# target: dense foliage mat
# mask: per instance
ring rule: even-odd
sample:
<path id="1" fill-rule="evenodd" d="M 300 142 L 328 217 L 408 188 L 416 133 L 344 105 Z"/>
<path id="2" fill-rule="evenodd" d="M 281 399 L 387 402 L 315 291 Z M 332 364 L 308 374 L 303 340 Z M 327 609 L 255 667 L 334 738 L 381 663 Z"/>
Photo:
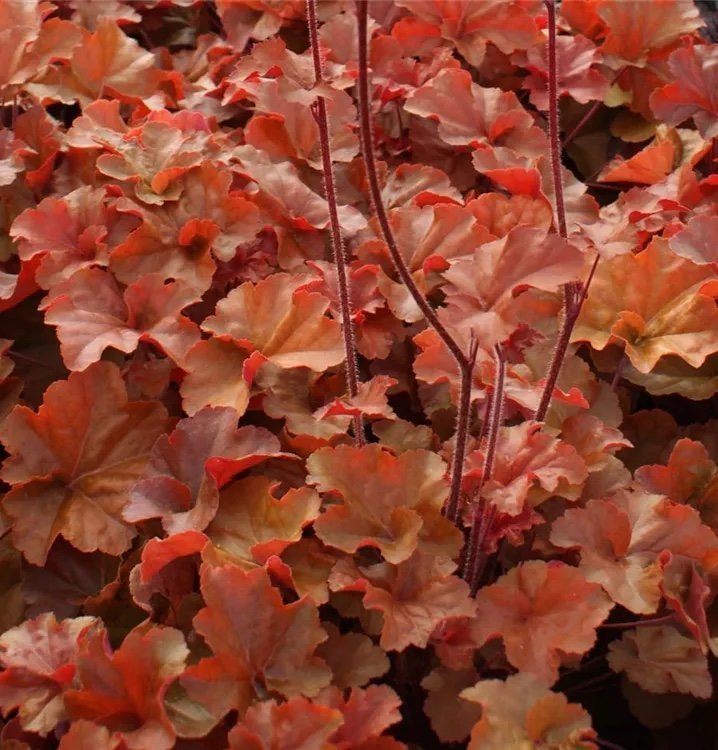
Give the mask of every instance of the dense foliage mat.
<path id="1" fill-rule="evenodd" d="M 447 748 L 491 750 L 712 747 L 718 728 L 713 697 L 718 638 L 718 50 L 714 4 L 674 0 L 393 0 L 141 0 L 5 0 L 0 6 L 0 480 L 0 745 L 9 750 L 385 750 Z"/>

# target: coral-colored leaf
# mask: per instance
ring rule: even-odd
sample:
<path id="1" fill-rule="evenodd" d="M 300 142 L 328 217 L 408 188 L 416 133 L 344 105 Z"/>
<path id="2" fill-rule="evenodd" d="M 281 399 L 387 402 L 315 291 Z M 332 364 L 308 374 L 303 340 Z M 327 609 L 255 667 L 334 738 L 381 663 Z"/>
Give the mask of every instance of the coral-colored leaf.
<path id="1" fill-rule="evenodd" d="M 67 719 L 62 693 L 73 681 L 80 639 L 91 629 L 99 624 L 95 617 L 82 617 L 57 621 L 53 613 L 45 613 L 8 630 L 0 638 L 0 662 L 4 670 L 0 674 L 0 704 L 4 715 L 19 707 L 19 719 L 23 729 L 45 736 L 54 729 L 57 724 Z"/>
<path id="2" fill-rule="evenodd" d="M 451 617 L 471 616 L 475 613 L 475 605 L 470 598 L 467 583 L 455 576 L 448 575 L 455 567 L 454 563 L 446 564 L 426 554 L 415 552 L 410 558 L 396 565 L 381 563 L 369 567 L 355 566 L 345 561 L 336 565 L 330 578 L 330 586 L 335 590 L 356 590 L 364 592 L 363 604 L 366 609 L 380 611 L 383 615 L 382 631 L 380 643 L 383 649 L 402 651 L 410 645 L 425 647 L 433 631 L 445 620 Z"/>
<path id="3" fill-rule="evenodd" d="M 422 680 L 421 685 L 427 692 L 427 697 L 424 703 L 424 711 L 429 718 L 433 729 L 442 742 L 463 742 L 481 716 L 481 707 L 460 697 L 462 690 L 475 686 L 478 676 L 474 668 L 454 670 L 442 666 L 434 669 Z"/>
<path id="4" fill-rule="evenodd" d="M 553 291 L 579 276 L 583 265 L 583 257 L 579 250 L 569 242 L 534 227 L 518 226 L 501 239 L 481 245 L 471 257 L 456 259 L 443 275 L 447 280 L 448 311 L 457 326 L 460 319 L 472 327 L 486 349 L 510 336 L 520 322 L 535 326 L 541 320 L 540 307 L 533 302 L 539 310 L 532 310 L 533 295 L 526 290 Z"/>
<path id="5" fill-rule="evenodd" d="M 214 338 L 197 342 L 188 352 L 183 363 L 186 374 L 180 388 L 184 410 L 192 417 L 206 407 L 221 407 L 234 409 L 239 417 L 244 414 L 249 404 L 250 388 L 253 378 L 251 373 L 245 371 L 245 364 L 249 358 L 247 351 L 233 342 Z"/>
<path id="6" fill-rule="evenodd" d="M 699 512 L 703 523 L 718 531 L 718 468 L 710 458 L 707 450 L 703 444 L 683 437 L 675 443 L 666 465 L 645 465 L 636 470 L 635 477 L 650 492 L 665 495 L 675 502 L 684 503 L 693 507 Z"/>
<path id="7" fill-rule="evenodd" d="M 307 482 L 317 485 L 320 492 L 340 492 L 343 503 L 328 506 L 313 525 L 321 541 L 348 552 L 353 552 L 364 546 L 377 547 L 388 561 L 395 564 L 408 559 L 417 548 L 452 557 L 458 546 L 457 529 L 440 514 L 447 492 L 445 477 L 446 467 L 438 455 L 422 450 L 408 451 L 396 456 L 377 445 L 368 445 L 361 448 L 345 446 L 319 449 L 306 461 L 310 473 Z"/>
<path id="8" fill-rule="evenodd" d="M 666 550 L 674 555 L 694 560 L 710 571 L 718 562 L 718 537 L 707 527 L 702 525 L 699 514 L 692 508 L 672 502 L 665 497 L 641 491 L 622 490 L 608 499 L 592 499 L 582 508 L 569 510 L 553 523 L 550 539 L 556 546 L 580 548 L 581 554 L 580 568 L 588 580 L 600 583 L 615 602 L 638 614 L 650 614 L 657 610 L 661 597 L 659 586 L 662 574 L 658 556 Z"/>
<path id="9" fill-rule="evenodd" d="M 297 696 L 280 705 L 273 701 L 264 701 L 250 707 L 239 724 L 231 730 L 228 736 L 230 750 L 329 750 L 335 746 L 327 741 L 343 720 L 340 712 L 329 707 L 315 704 L 303 697 Z"/>
<path id="10" fill-rule="evenodd" d="M 470 64 L 479 66 L 484 59 L 487 43 L 491 43 L 505 53 L 528 48 L 537 37 L 537 29 L 533 17 L 531 3 L 512 0 L 474 0 L 470 3 L 453 0 L 402 0 L 396 4 L 405 7 L 419 18 L 435 25 L 443 37 L 452 41 Z"/>
<path id="11" fill-rule="evenodd" d="M 322 295 L 296 288 L 297 281 L 284 274 L 275 274 L 256 284 L 247 282 L 234 290 L 218 304 L 216 314 L 206 319 L 202 328 L 216 335 L 229 337 L 250 351 L 257 351 L 265 358 L 282 367 L 295 367 L 304 366 L 320 372 L 341 362 L 344 354 L 339 323 L 325 316 L 330 301 Z"/>
<path id="12" fill-rule="evenodd" d="M 182 309 L 199 300 L 199 296 L 183 282 L 164 282 L 160 274 L 145 276 L 122 292 L 110 273 L 97 268 L 90 268 L 79 271 L 66 281 L 54 287 L 41 306 L 46 310 L 45 322 L 57 326 L 65 364 L 71 370 L 81 370 L 99 360 L 106 347 L 112 347 L 126 353 L 132 353 L 141 341 L 153 343 L 179 364 L 183 362 L 186 352 L 201 337 L 198 326 L 180 313 Z"/>
<path id="13" fill-rule="evenodd" d="M 263 564 L 270 555 L 280 555 L 284 549 L 301 538 L 303 528 L 316 518 L 319 512 L 320 500 L 318 494 L 310 488 L 289 489 L 281 498 L 275 497 L 276 484 L 267 478 L 259 476 L 250 476 L 233 483 L 220 493 L 218 510 L 206 533 L 213 543 L 241 564 L 246 562 Z"/>
<path id="14" fill-rule="evenodd" d="M 503 640 L 509 662 L 520 670 L 532 673 L 551 685 L 558 677 L 558 671 L 563 655 L 582 655 L 594 645 L 596 638 L 596 628 L 605 620 L 613 605 L 598 584 L 589 582 L 579 570 L 558 562 L 548 563 L 536 560 L 522 563 L 503 576 L 494 584 L 480 590 L 476 598 L 477 610 L 474 632 L 479 645 L 498 637 Z"/>
<path id="15" fill-rule="evenodd" d="M 163 698 L 169 683 L 182 672 L 189 652 L 181 632 L 171 628 L 154 627 L 147 632 L 133 631 L 124 640 L 121 646 L 113 653 L 109 647 L 106 634 L 102 632 L 86 637 L 78 657 L 77 672 L 79 687 L 65 693 L 65 703 L 70 719 L 86 719 L 120 732 L 130 750 L 144 750 L 148 747 L 167 750 L 175 745 L 175 734 L 164 709 Z"/>
<path id="16" fill-rule="evenodd" d="M 237 474 L 269 458 L 282 456 L 278 439 L 266 429 L 252 425 L 237 428 L 238 413 L 230 408 L 207 408 L 197 412 L 194 416 L 180 421 L 173 432 L 157 441 L 153 448 L 146 468 L 131 489 L 128 501 L 123 511 L 124 518 L 132 522 L 159 517 L 166 531 L 173 533 L 188 530 L 204 530 L 213 518 L 219 505 L 219 489 Z"/>
<path id="17" fill-rule="evenodd" d="M 587 476 L 587 470 L 585 462 L 571 445 L 540 431 L 540 424 L 527 421 L 520 425 L 501 428 L 496 445 L 494 466 L 491 477 L 483 484 L 482 496 L 493 503 L 499 512 L 515 516 L 521 514 L 526 506 L 533 508 L 553 494 L 575 500 Z M 485 459 L 485 450 L 477 450 L 467 456 L 465 477 L 480 479 Z"/>
<path id="18" fill-rule="evenodd" d="M 600 49 L 603 54 L 614 56 L 622 62 L 630 62 L 640 66 L 645 65 L 650 54 L 660 51 L 679 39 L 683 35 L 692 33 L 701 26 L 700 16 L 697 8 L 680 0 L 657 0 L 645 6 L 622 2 L 621 0 L 603 0 L 597 4 L 597 13 L 605 24 L 606 39 Z"/>
<path id="19" fill-rule="evenodd" d="M 694 367 L 700 367 L 708 356 L 718 350 L 718 313 L 714 300 L 718 293 L 713 271 L 676 255 L 669 250 L 667 240 L 655 239 L 646 249 L 636 255 L 631 254 L 621 255 L 599 264 L 591 286 L 591 293 L 584 304 L 573 334 L 573 341 L 589 341 L 594 348 L 601 350 L 611 343 L 622 344 L 632 365 L 641 373 L 648 373 L 664 355 L 676 355 Z"/>
<path id="20" fill-rule="evenodd" d="M 380 677 L 389 670 L 390 663 L 385 651 L 375 644 L 371 638 L 361 633 L 353 632 L 342 633 L 333 625 L 324 622 L 323 627 L 329 634 L 328 640 L 318 647 L 317 654 L 326 661 L 333 673 L 332 684 L 341 689 L 364 686 L 372 679 Z"/>
<path id="21" fill-rule="evenodd" d="M 557 68 L 557 87 L 559 96 L 567 94 L 577 101 L 584 104 L 593 100 L 602 101 L 609 90 L 609 82 L 595 66 L 603 60 L 590 39 L 579 35 L 572 36 L 558 36 L 556 40 Z M 548 42 L 527 49 L 525 66 L 530 72 L 522 87 L 529 90 L 532 103 L 541 111 L 547 111 L 549 107 L 548 90 Z M 516 54 L 513 59 L 520 64 L 524 64 L 522 55 Z"/>
<path id="22" fill-rule="evenodd" d="M 4 498 L 3 506 L 13 522 L 13 540 L 29 561 L 39 565 L 43 563 L 54 540 L 60 535 L 85 552 L 97 550 L 117 555 L 127 549 L 135 533 L 121 518 L 129 487 L 142 472 L 156 438 L 164 432 L 167 418 L 164 407 L 158 403 L 128 401 L 124 384 L 116 367 L 110 363 L 99 362 L 80 373 L 72 373 L 68 380 L 55 383 L 47 389 L 43 404 L 36 413 L 26 407 L 16 407 L 3 424 L 0 436 L 10 455 L 3 465 L 2 478 L 14 487 Z"/>
<path id="23" fill-rule="evenodd" d="M 58 750 L 129 750 L 123 738 L 118 732 L 112 732 L 106 727 L 84 719 L 73 721 L 67 733 L 63 735 L 58 746 Z"/>
<path id="24" fill-rule="evenodd" d="M 655 91 L 650 98 L 651 109 L 656 117 L 667 124 L 676 126 L 691 116 L 703 138 L 712 138 L 718 135 L 718 103 L 715 92 L 718 81 L 716 74 L 716 62 L 718 58 L 718 51 L 714 45 L 697 46 L 692 45 L 674 51 L 669 60 L 669 66 L 676 81 Z"/>
<path id="25" fill-rule="evenodd" d="M 608 662 L 613 671 L 624 672 L 635 684 L 652 693 L 678 692 L 691 694 L 699 698 L 709 698 L 712 693 L 712 684 L 707 659 L 694 640 L 681 634 L 674 628 L 666 626 L 635 628 L 624 633 L 621 640 L 612 642 L 609 646 Z"/>
<path id="26" fill-rule="evenodd" d="M 454 146 L 476 146 L 480 144 L 507 147 L 524 153 L 537 155 L 544 152 L 546 142 L 544 133 L 533 125 L 533 119 L 521 106 L 515 94 L 495 88 L 485 88 L 474 83 L 468 70 L 448 68 L 442 71 L 437 76 L 409 95 L 405 107 L 410 113 L 438 121 L 439 134 L 443 141 Z"/>
<path id="27" fill-rule="evenodd" d="M 539 679 L 529 673 L 521 673 L 507 677 L 507 681 L 493 680 L 484 680 L 462 691 L 461 698 L 480 704 L 482 708 L 482 717 L 473 729 L 467 750 L 506 750 L 510 747 L 541 747 L 550 750 L 597 750 L 597 746 L 593 741 L 597 736 L 591 728 L 590 716 L 580 705 L 569 703 L 563 694 L 551 692 Z"/>
<path id="28" fill-rule="evenodd" d="M 265 570 L 260 568 L 245 572 L 235 565 L 213 568 L 204 566 L 201 577 L 201 588 L 207 606 L 194 618 L 195 629 L 202 635 L 214 654 L 188 669 L 182 679 L 184 686 L 219 719 L 233 707 L 242 711 L 248 706 L 255 692 L 274 691 L 288 698 L 300 695 L 313 697 L 330 682 L 331 674 L 324 662 L 314 655 L 315 648 L 327 638 L 326 632 L 320 627 L 317 608 L 306 598 L 284 605 L 278 590 L 273 587 Z"/>
<path id="29" fill-rule="evenodd" d="M 126 101 L 141 99 L 155 108 L 161 107 L 165 97 L 157 94 L 158 75 L 159 71 L 155 68 L 153 55 L 140 47 L 138 43 L 123 32 L 116 22 L 108 18 L 99 20 L 96 30 L 73 50 L 70 65 L 72 77 L 68 83 L 73 92 L 81 102 L 86 103 L 110 93 Z"/>
<path id="30" fill-rule="evenodd" d="M 718 262 L 718 253 L 714 240 L 718 227 L 718 216 L 712 215 L 703 215 L 699 214 L 690 219 L 686 225 L 669 239 L 669 248 L 678 255 L 700 265 Z"/>

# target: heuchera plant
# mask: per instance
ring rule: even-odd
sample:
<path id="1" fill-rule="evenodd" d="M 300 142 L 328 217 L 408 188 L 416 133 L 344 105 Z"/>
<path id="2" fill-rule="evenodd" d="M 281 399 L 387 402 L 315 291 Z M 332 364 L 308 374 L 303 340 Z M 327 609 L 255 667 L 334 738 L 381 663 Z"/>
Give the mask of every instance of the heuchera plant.
<path id="1" fill-rule="evenodd" d="M 296 750 L 576 750 L 711 747 L 718 730 L 713 697 L 718 651 L 718 192 L 718 12 L 688 0 L 307 0 L 5 0 L 0 6 L 0 480 L 0 745 L 15 750 Z"/>

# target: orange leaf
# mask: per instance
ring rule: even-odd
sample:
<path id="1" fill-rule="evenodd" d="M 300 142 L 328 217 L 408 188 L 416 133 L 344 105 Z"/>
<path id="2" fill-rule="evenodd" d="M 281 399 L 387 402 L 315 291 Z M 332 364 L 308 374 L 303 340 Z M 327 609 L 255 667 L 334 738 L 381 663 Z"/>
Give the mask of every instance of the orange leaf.
<path id="1" fill-rule="evenodd" d="M 46 390 L 44 402 L 37 413 L 23 406 L 16 407 L 0 428 L 0 438 L 10 455 L 3 465 L 2 478 L 15 487 L 3 499 L 4 509 L 13 521 L 13 542 L 33 564 L 42 565 L 54 540 L 61 535 L 77 548 L 87 552 L 98 550 L 117 555 L 127 549 L 136 532 L 121 517 L 129 488 L 144 468 L 155 440 L 166 428 L 166 411 L 160 403 L 128 402 L 125 386 L 116 367 L 108 362 L 100 362 L 79 373 L 72 373 L 67 380 L 54 383 Z"/>
<path id="2" fill-rule="evenodd" d="M 111 274 L 98 268 L 86 268 L 78 271 L 69 279 L 55 286 L 40 306 L 46 311 L 45 319 L 48 324 L 57 326 L 64 361 L 69 370 L 81 370 L 100 359 L 104 350 L 109 346 L 129 354 L 143 341 L 152 343 L 181 365 L 187 351 L 201 336 L 198 326 L 181 314 L 181 310 L 199 300 L 199 295 L 183 282 L 164 282 L 161 274 L 146 275 L 122 292 Z"/>
<path id="3" fill-rule="evenodd" d="M 34 208 L 23 211 L 12 224 L 9 234 L 17 241 L 19 257 L 26 261 L 40 255 L 36 281 L 45 289 L 49 289 L 61 281 L 68 279 L 77 271 L 94 265 L 106 266 L 108 262 L 107 236 L 114 230 L 121 232 L 136 227 L 134 217 L 122 216 L 113 207 L 108 207 L 104 190 L 83 186 L 59 198 L 47 197 Z"/>
<path id="4" fill-rule="evenodd" d="M 666 549 L 675 556 L 696 560 L 708 571 L 718 565 L 718 537 L 707 527 L 702 525 L 699 515 L 693 508 L 672 502 L 663 496 L 638 489 L 634 491 L 622 490 L 608 499 L 588 501 L 584 508 L 569 510 L 552 524 L 551 543 L 563 548 L 578 547 L 581 552 L 580 568 L 588 580 L 600 583 L 615 602 L 638 614 L 650 614 L 656 611 L 661 599 L 659 587 L 662 573 L 658 557 Z"/>
<path id="5" fill-rule="evenodd" d="M 469 72 L 462 69 L 449 68 L 442 71 L 422 86 L 408 95 L 405 109 L 410 113 L 437 121 L 439 135 L 444 142 L 454 146 L 476 146 L 484 144 L 494 147 L 505 147 L 529 155 L 540 155 L 546 152 L 546 135 L 533 122 L 531 115 L 521 106 L 514 92 L 482 87 L 473 82 Z"/>
<path id="6" fill-rule="evenodd" d="M 282 704 L 272 701 L 263 701 L 252 706 L 248 709 L 241 722 L 232 729 L 228 736 L 230 750 L 330 750 L 335 747 L 328 739 L 343 720 L 340 712 L 326 706 L 312 704 L 307 698 L 297 696 Z"/>
<path id="7" fill-rule="evenodd" d="M 528 421 L 518 425 L 500 428 L 496 446 L 494 467 L 490 479 L 483 485 L 482 496 L 494 504 L 499 512 L 515 516 L 520 515 L 526 507 L 534 508 L 550 496 L 556 495 L 570 499 L 576 499 L 588 475 L 585 462 L 572 446 L 541 431 L 541 424 Z M 485 459 L 485 450 L 478 450 L 468 454 L 465 472 L 467 478 L 480 479 Z"/>
<path id="8" fill-rule="evenodd" d="M 245 370 L 245 364 L 249 358 L 246 350 L 233 342 L 213 338 L 197 342 L 188 352 L 184 359 L 183 366 L 186 372 L 180 388 L 184 411 L 193 417 L 206 407 L 220 407 L 233 409 L 240 418 L 248 408 L 252 378 Z"/>
<path id="9" fill-rule="evenodd" d="M 675 82 L 654 91 L 650 98 L 650 106 L 655 116 L 667 124 L 676 126 L 691 116 L 703 138 L 712 138 L 718 135 L 718 103 L 716 103 L 715 92 L 718 81 L 716 70 L 718 51 L 714 45 L 692 45 L 676 50 L 669 59 L 669 66 L 675 78 Z"/>
<path id="10" fill-rule="evenodd" d="M 453 42 L 460 53 L 472 65 L 477 67 L 482 63 L 489 41 L 505 53 L 510 53 L 517 49 L 526 49 L 533 43 L 537 35 L 537 28 L 532 16 L 533 6 L 523 0 L 474 0 L 470 3 L 454 0 L 402 0 L 396 4 L 406 8 L 419 18 L 432 23 L 437 27 L 444 38 Z"/>
<path id="11" fill-rule="evenodd" d="M 602 62 L 602 58 L 592 41 L 578 34 L 571 36 L 558 36 L 556 40 L 558 96 L 568 94 L 575 100 L 584 104 L 593 100 L 603 101 L 610 86 L 609 82 L 599 70 L 593 66 Z M 530 91 L 531 102 L 541 111 L 549 111 L 548 88 L 548 42 L 528 48 L 525 57 L 519 53 L 512 58 L 517 64 L 527 67 L 530 73 L 521 86 Z"/>
<path id="12" fill-rule="evenodd" d="M 339 629 L 326 621 L 323 625 L 328 634 L 328 640 L 319 646 L 316 653 L 327 662 L 333 673 L 332 684 L 341 689 L 364 686 L 371 680 L 382 676 L 390 669 L 390 662 L 384 650 L 377 646 L 369 636 L 355 632 L 340 633 Z"/>
<path id="13" fill-rule="evenodd" d="M 82 617 L 57 621 L 54 614 L 48 612 L 8 630 L 0 636 L 0 662 L 4 670 L 0 673 L 0 704 L 4 715 L 17 708 L 22 729 L 45 736 L 67 717 L 63 700 L 63 692 L 73 681 L 80 639 L 90 630 L 100 625 L 95 617 Z"/>
<path id="14" fill-rule="evenodd" d="M 237 474 L 269 458 L 282 456 L 278 439 L 266 429 L 250 425 L 237 428 L 238 414 L 232 408 L 207 408 L 180 422 L 172 433 L 161 437 L 154 446 L 146 468 L 131 489 L 130 496 L 123 513 L 125 519 L 132 522 L 159 517 L 167 533 L 205 529 L 214 516 L 219 505 L 219 488 L 227 483 Z"/>
<path id="15" fill-rule="evenodd" d="M 620 63 L 629 62 L 638 67 L 646 65 L 648 58 L 679 40 L 681 36 L 694 32 L 702 25 L 698 9 L 691 4 L 676 0 L 654 0 L 649 4 L 626 3 L 621 0 L 602 0 L 597 5 L 598 14 L 605 24 L 607 34 L 606 39 L 600 49 L 604 56 L 614 56 Z"/>
<path id="16" fill-rule="evenodd" d="M 582 655 L 593 647 L 596 639 L 596 628 L 606 619 L 613 605 L 598 584 L 589 582 L 579 570 L 559 562 L 532 560 L 520 564 L 503 576 L 494 584 L 481 589 L 476 598 L 477 610 L 474 631 L 478 646 L 499 637 L 503 640 L 509 662 L 519 670 L 532 673 L 551 685 L 557 680 L 562 658 L 566 655 Z"/>
<path id="17" fill-rule="evenodd" d="M 344 722 L 330 738 L 337 750 L 406 750 L 406 745 L 381 734 L 390 726 L 401 720 L 400 706 L 401 700 L 394 690 L 386 685 L 371 685 L 366 688 L 352 688 L 348 695 L 334 686 L 325 689 L 316 701 L 342 712 Z"/>
<path id="18" fill-rule="evenodd" d="M 58 750 L 129 750 L 123 738 L 118 732 L 111 732 L 105 727 L 86 720 L 78 720 L 71 723 L 68 732 L 63 735 L 58 746 Z"/>
<path id="19" fill-rule="evenodd" d="M 235 482 L 221 492 L 217 512 L 206 532 L 212 542 L 236 560 L 238 564 L 264 564 L 269 556 L 281 554 L 289 545 L 301 538 L 303 528 L 316 518 L 319 512 L 320 500 L 316 492 L 308 487 L 288 490 L 279 500 L 273 495 L 278 484 L 265 477 L 249 476 Z"/>
<path id="20" fill-rule="evenodd" d="M 137 606 L 153 614 L 155 596 L 159 595 L 170 603 L 170 617 L 176 618 L 185 597 L 194 593 L 196 577 L 200 562 L 200 553 L 209 540 L 205 535 L 196 531 L 185 531 L 171 536 L 165 539 L 151 538 L 142 549 L 141 563 L 130 571 L 129 590 Z M 165 620 L 166 624 L 176 624 L 170 620 Z"/>
<path id="21" fill-rule="evenodd" d="M 306 463 L 309 471 L 308 483 L 317 485 L 320 492 L 339 492 L 344 500 L 341 504 L 330 505 L 315 522 L 314 529 L 321 540 L 346 552 L 353 552 L 364 546 L 377 547 L 388 561 L 395 564 L 408 559 L 417 547 L 449 558 L 457 551 L 461 541 L 459 531 L 440 513 L 448 490 L 445 478 L 446 466 L 438 455 L 424 450 L 407 451 L 397 456 L 374 444 L 358 448 L 344 446 L 322 448 L 311 455 Z"/>
<path id="22" fill-rule="evenodd" d="M 597 750 L 598 746 L 592 741 L 597 736 L 591 728 L 590 716 L 580 705 L 568 703 L 564 695 L 550 691 L 541 681 L 531 674 L 521 673 L 508 677 L 506 681 L 496 680 L 484 680 L 462 691 L 461 698 L 480 704 L 482 709 L 481 719 L 473 728 L 467 750 L 506 750 L 510 747 L 540 747 L 552 750 L 568 749 L 575 750 Z"/>
<path id="23" fill-rule="evenodd" d="M 432 633 L 445 619 L 475 615 L 475 606 L 469 595 L 468 585 L 458 577 L 450 575 L 456 565 L 416 551 L 410 558 L 396 565 L 381 563 L 367 567 L 357 566 L 345 559 L 335 565 L 330 578 L 330 587 L 334 590 L 355 590 L 364 592 L 363 604 L 366 609 L 380 611 L 383 615 L 382 631 L 380 644 L 383 649 L 402 651 L 412 644 L 421 648 L 426 646 Z"/>
<path id="24" fill-rule="evenodd" d="M 572 341 L 586 341 L 600 351 L 610 344 L 623 343 L 630 362 L 641 373 L 649 373 L 664 355 L 675 355 L 694 367 L 700 367 L 708 356 L 718 351 L 718 312 L 714 301 L 718 294 L 718 285 L 714 284 L 715 275 L 711 267 L 698 265 L 671 252 L 665 239 L 655 238 L 647 248 L 636 255 L 628 254 L 616 256 L 599 264 L 591 284 L 591 292 L 583 306 L 572 336 Z"/>
<path id="25" fill-rule="evenodd" d="M 635 471 L 635 478 L 650 492 L 665 495 L 675 502 L 690 505 L 698 511 L 703 522 L 714 530 L 718 532 L 718 467 L 710 458 L 704 444 L 682 437 L 674 445 L 666 465 L 643 465 Z"/>
<path id="26" fill-rule="evenodd" d="M 237 566 L 209 567 L 204 565 L 201 574 L 201 588 L 207 606 L 194 617 L 195 630 L 203 636 L 214 655 L 187 669 L 181 681 L 189 694 L 205 705 L 218 720 L 232 708 L 243 712 L 258 692 L 262 696 L 268 689 L 289 698 L 301 695 L 309 697 L 317 695 L 331 680 L 331 672 L 322 660 L 314 656 L 315 648 L 328 637 L 319 624 L 318 609 L 305 598 L 285 605 L 278 590 L 273 587 L 265 570 L 260 568 L 245 572 Z"/>
<path id="27" fill-rule="evenodd" d="M 651 693 L 664 693 L 671 692 L 688 693 L 700 698 L 710 698 L 713 692 L 707 659 L 693 639 L 680 634 L 675 628 L 663 626 L 637 628 L 625 632 L 620 640 L 609 643 L 608 664 L 615 672 L 625 672 L 630 680 Z"/>
<path id="28" fill-rule="evenodd" d="M 652 185 L 664 179 L 674 169 L 675 147 L 670 139 L 661 140 L 657 138 L 628 160 L 618 157 L 610 162 L 601 172 L 597 179 L 598 182 L 626 182 L 638 184 Z"/>
<path id="29" fill-rule="evenodd" d="M 164 694 L 171 681 L 182 672 L 189 652 L 181 631 L 155 626 L 144 634 L 138 630 L 130 632 L 116 651 L 112 652 L 105 633 L 99 632 L 85 638 L 77 663 L 78 688 L 65 692 L 65 702 L 68 714 L 72 720 L 86 719 L 120 732 L 130 750 L 145 750 L 149 747 L 164 750 L 174 747 L 175 733 L 167 717 L 163 704 Z"/>
<path id="30" fill-rule="evenodd" d="M 71 77 L 70 84 L 81 103 L 86 104 L 97 98 L 113 95 L 123 101 L 133 103 L 140 99 L 153 109 L 160 109 L 164 103 L 164 96 L 158 93 L 158 84 L 162 77 L 159 69 L 155 68 L 155 57 L 122 31 L 115 21 L 109 18 L 101 18 L 98 23 L 95 31 L 73 50 L 70 62 Z"/>
<path id="31" fill-rule="evenodd" d="M 248 282 L 233 290 L 217 304 L 216 314 L 206 319 L 202 328 L 216 335 L 229 337 L 249 351 L 257 351 L 265 358 L 284 368 L 304 366 L 316 371 L 321 372 L 340 363 L 344 358 L 340 324 L 325 316 L 330 301 L 322 295 L 296 288 L 301 282 L 287 274 L 280 273 L 270 276 L 256 284 Z"/>
<path id="32" fill-rule="evenodd" d="M 441 666 L 434 669 L 422 680 L 421 685 L 427 692 L 427 697 L 424 703 L 424 711 L 429 718 L 433 729 L 442 742 L 464 742 L 481 715 L 481 707 L 460 697 L 462 690 L 474 686 L 477 681 L 477 673 L 474 668 L 455 670 Z"/>

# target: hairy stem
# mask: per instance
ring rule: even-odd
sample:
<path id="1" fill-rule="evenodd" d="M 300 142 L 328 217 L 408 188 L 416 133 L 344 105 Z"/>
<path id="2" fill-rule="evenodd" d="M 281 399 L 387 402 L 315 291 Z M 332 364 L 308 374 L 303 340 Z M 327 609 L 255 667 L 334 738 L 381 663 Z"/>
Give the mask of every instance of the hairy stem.
<path id="1" fill-rule="evenodd" d="M 622 629 L 638 627 L 658 626 L 668 624 L 675 622 L 675 613 L 669 613 L 671 614 L 648 618 L 640 619 L 635 621 L 625 622 L 604 623 L 599 626 L 599 628 L 606 629 Z"/>
<path id="2" fill-rule="evenodd" d="M 318 126 L 325 192 L 329 210 L 333 256 L 337 274 L 340 306 L 345 353 L 347 390 L 352 398 L 358 394 L 359 379 L 356 337 L 352 315 L 352 305 L 344 242 L 338 215 L 338 208 L 330 144 L 328 119 L 325 98 L 320 93 L 312 110 Z M 307 0 L 307 15 L 316 86 L 323 84 L 323 76 L 318 37 L 318 27 L 316 11 L 316 0 Z M 365 443 L 362 415 L 355 415 L 353 419 L 354 442 L 357 447 Z"/>
<path id="3" fill-rule="evenodd" d="M 495 516 L 495 506 L 487 504 L 481 497 L 483 486 L 492 475 L 499 429 L 503 420 L 504 389 L 506 368 L 506 360 L 502 350 L 498 345 L 495 349 L 495 356 L 497 364 L 494 387 L 491 402 L 486 451 L 480 484 L 477 494 L 479 499 L 473 510 L 471 527 L 462 577 L 469 583 L 472 597 L 478 590 L 486 559 L 484 543 Z"/>
<path id="4" fill-rule="evenodd" d="M 368 15 L 368 0 L 357 0 L 358 22 L 358 87 L 360 138 L 373 212 L 376 217 L 397 273 L 427 321 L 441 339 L 458 365 L 460 376 L 460 394 L 459 413 L 457 417 L 457 430 L 463 430 L 463 434 L 457 431 L 456 444 L 451 472 L 451 490 L 445 512 L 452 521 L 457 522 L 460 502 L 461 474 L 463 470 L 464 454 L 468 435 L 471 385 L 473 367 L 470 356 L 465 355 L 455 339 L 441 322 L 434 310 L 415 282 L 397 245 L 382 198 L 375 158 L 369 94 L 368 43 L 367 27 Z"/>
<path id="5" fill-rule="evenodd" d="M 461 485 L 463 473 L 463 466 L 465 458 L 470 425 L 472 380 L 473 372 L 478 351 L 478 343 L 472 330 L 469 357 L 469 377 L 461 377 L 459 401 L 455 431 L 456 441 L 452 462 L 451 475 L 451 483 L 448 503 L 446 509 L 446 516 L 453 522 L 458 525 L 461 511 Z"/>
<path id="6" fill-rule="evenodd" d="M 549 134 L 551 157 L 551 163 L 555 197 L 555 204 L 558 231 L 561 237 L 567 238 L 567 230 L 561 171 L 561 146 L 559 130 L 558 81 L 556 39 L 557 34 L 556 21 L 555 0 L 545 0 L 548 16 L 548 39 L 549 73 L 548 84 L 549 106 Z"/>
<path id="7" fill-rule="evenodd" d="M 544 0 L 548 14 L 549 80 L 549 137 L 558 234 L 563 238 L 567 238 L 567 228 L 561 171 L 561 146 L 558 117 L 558 78 L 556 48 L 556 21 L 555 0 Z M 536 421 L 543 421 L 550 405 L 552 397 L 570 342 L 571 335 L 599 259 L 597 255 L 586 283 L 575 281 L 565 284 L 563 288 L 563 315 L 557 341 L 552 356 L 544 388 L 537 408 L 533 416 Z"/>

